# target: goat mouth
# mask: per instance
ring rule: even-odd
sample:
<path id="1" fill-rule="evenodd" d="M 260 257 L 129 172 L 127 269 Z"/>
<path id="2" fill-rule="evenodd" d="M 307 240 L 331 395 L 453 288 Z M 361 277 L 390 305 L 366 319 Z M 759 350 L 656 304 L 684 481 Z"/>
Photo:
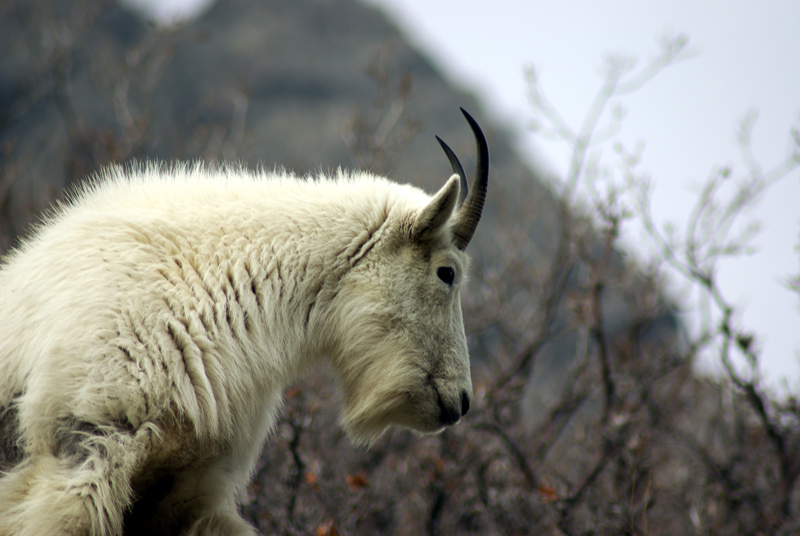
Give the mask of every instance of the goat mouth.
<path id="1" fill-rule="evenodd" d="M 437 392 L 437 397 L 439 412 L 439 421 L 442 426 L 451 426 L 457 424 L 461 418 L 461 411 L 453 407 L 447 407 L 442 399 L 441 395 Z"/>

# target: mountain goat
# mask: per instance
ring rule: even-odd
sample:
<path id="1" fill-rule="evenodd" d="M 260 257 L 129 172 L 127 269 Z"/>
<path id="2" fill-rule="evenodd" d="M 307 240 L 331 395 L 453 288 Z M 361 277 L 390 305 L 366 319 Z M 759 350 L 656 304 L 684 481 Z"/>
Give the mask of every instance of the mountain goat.
<path id="1" fill-rule="evenodd" d="M 342 426 L 354 443 L 370 445 L 392 424 L 431 434 L 458 423 L 471 404 L 471 378 L 459 294 L 467 269 L 466 249 L 480 218 L 487 187 L 488 149 L 478 124 L 464 111 L 478 145 L 478 163 L 471 189 L 456 155 L 439 139 L 455 173 L 435 196 L 361 172 L 302 180 L 284 173 L 253 173 L 231 167 L 213 171 L 201 166 L 110 168 L 47 218 L 33 236 L 7 257 L 0 271 L 0 515 L 0 535 L 256 534 L 237 513 L 236 496 L 244 488 L 279 412 L 284 390 L 326 359 L 343 392 Z"/>

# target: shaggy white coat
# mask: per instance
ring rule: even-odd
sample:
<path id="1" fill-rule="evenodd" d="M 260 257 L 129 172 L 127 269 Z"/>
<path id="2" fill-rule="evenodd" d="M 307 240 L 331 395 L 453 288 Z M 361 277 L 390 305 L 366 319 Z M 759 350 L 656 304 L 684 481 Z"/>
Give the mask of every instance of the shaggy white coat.
<path id="1" fill-rule="evenodd" d="M 0 268 L 0 410 L 14 426 L 21 460 L 0 477 L 0 535 L 117 535 L 125 533 L 170 534 L 256 534 L 237 514 L 235 497 L 244 488 L 282 404 L 282 391 L 327 358 L 344 392 L 341 424 L 355 443 L 371 444 L 392 424 L 432 433 L 442 429 L 442 411 L 461 408 L 462 397 L 471 395 L 469 365 L 458 292 L 466 274 L 467 258 L 454 244 L 449 230 L 460 187 L 456 175 L 432 198 L 416 188 L 363 174 L 301 180 L 284 173 L 254 173 L 234 168 L 213 171 L 199 166 L 167 168 L 151 165 L 134 169 L 111 168 L 56 210 Z M 452 267 L 456 276 L 450 285 L 436 273 L 440 267 Z"/>

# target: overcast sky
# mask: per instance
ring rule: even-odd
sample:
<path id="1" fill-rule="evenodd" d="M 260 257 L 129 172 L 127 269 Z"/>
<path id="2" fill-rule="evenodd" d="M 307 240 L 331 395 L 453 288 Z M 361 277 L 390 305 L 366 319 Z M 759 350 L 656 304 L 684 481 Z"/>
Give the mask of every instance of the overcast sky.
<path id="1" fill-rule="evenodd" d="M 534 65 L 546 95 L 572 126 L 580 124 L 600 83 L 598 75 L 604 54 L 624 54 L 645 62 L 658 52 L 658 40 L 666 35 L 685 34 L 697 56 L 668 68 L 644 88 L 622 101 L 626 111 L 620 138 L 627 147 L 644 141 L 643 167 L 651 173 L 654 183 L 654 213 L 658 222 L 670 221 L 683 228 L 699 187 L 715 167 L 728 166 L 743 172 L 735 140 L 741 119 L 753 110 L 759 114 L 753 133 L 754 153 L 766 170 L 783 160 L 788 153 L 790 128 L 800 125 L 800 2 L 786 1 L 761 2 L 676 0 L 658 3 L 626 0 L 544 2 L 524 0 L 366 0 L 385 9 L 417 47 L 430 57 L 449 79 L 478 95 L 485 109 L 478 111 L 512 126 L 517 133 L 521 154 L 558 175 L 566 168 L 567 154 L 564 147 L 547 142 L 527 128 L 533 114 L 527 101 L 524 67 Z M 797 246 L 800 241 L 800 173 L 796 171 L 771 188 L 748 217 L 760 221 L 763 229 L 757 238 L 758 252 L 746 259 L 723 263 L 720 283 L 727 298 L 744 311 L 738 322 L 755 332 L 763 351 L 764 372 L 774 386 L 784 377 L 796 388 L 800 385 L 800 301 L 783 286 L 786 278 L 800 273 Z M 633 228 L 624 238 L 636 256 L 647 258 L 649 248 Z M 153 0 L 162 10 L 172 2 L 189 5 L 199 0 Z M 609 163 L 614 162 L 612 150 L 604 151 Z"/>

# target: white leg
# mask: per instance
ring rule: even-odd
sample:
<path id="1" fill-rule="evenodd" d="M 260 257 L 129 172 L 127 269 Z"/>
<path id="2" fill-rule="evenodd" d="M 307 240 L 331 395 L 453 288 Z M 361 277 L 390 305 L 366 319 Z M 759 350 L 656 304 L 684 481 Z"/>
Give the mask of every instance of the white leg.
<path id="1" fill-rule="evenodd" d="M 64 447 L 56 455 L 42 454 L 33 456 L 0 479 L 0 536 L 39 536 L 43 535 L 64 536 L 117 536 L 122 534 L 123 512 L 130 506 L 132 498 L 130 479 L 149 443 L 149 432 L 144 430 L 136 434 L 105 429 L 101 431 L 74 430 L 65 434 L 66 439 L 59 443 Z"/>

